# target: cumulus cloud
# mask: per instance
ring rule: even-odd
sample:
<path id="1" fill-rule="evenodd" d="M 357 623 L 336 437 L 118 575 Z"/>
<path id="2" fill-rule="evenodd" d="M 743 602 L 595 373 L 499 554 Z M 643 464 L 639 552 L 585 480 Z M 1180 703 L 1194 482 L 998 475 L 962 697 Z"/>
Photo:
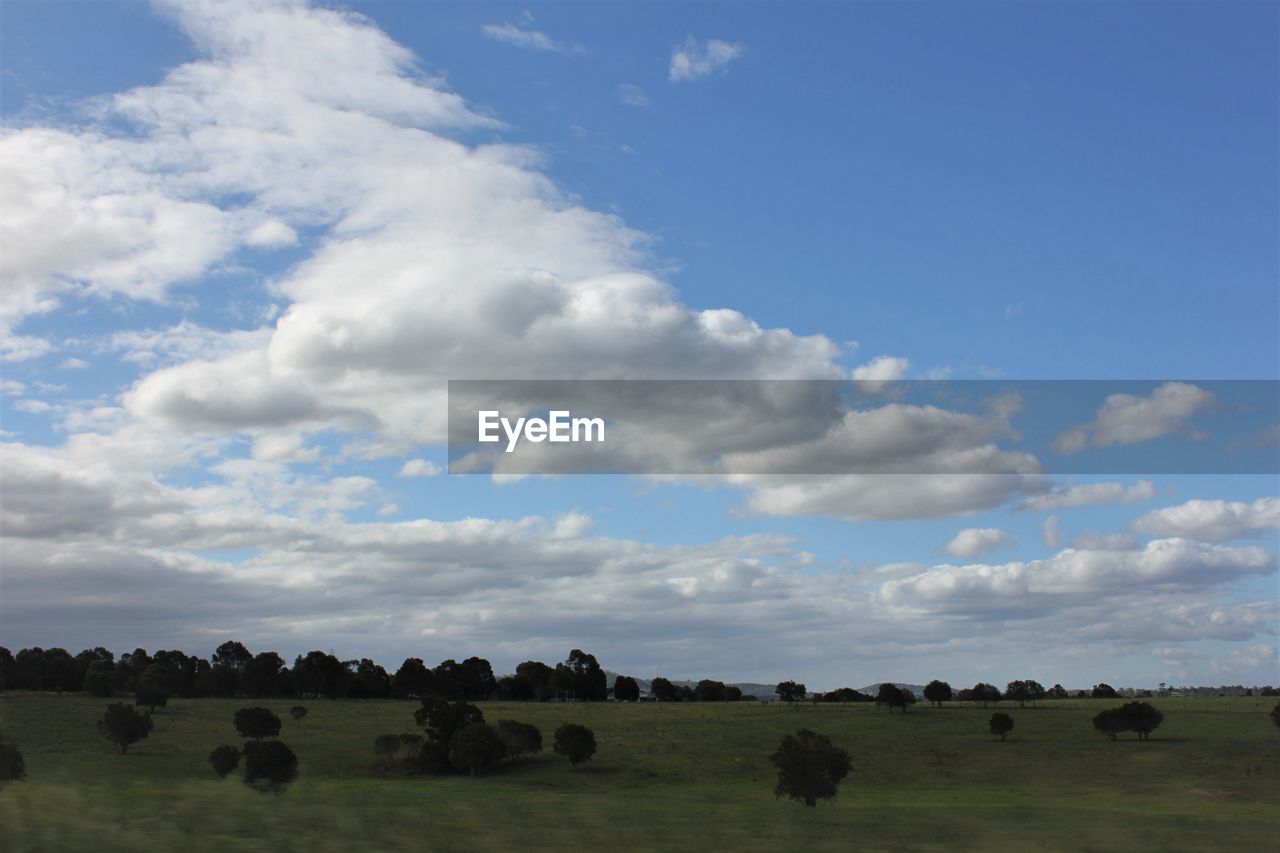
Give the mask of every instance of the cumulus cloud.
<path id="1" fill-rule="evenodd" d="M 1138 518 L 1132 525 L 1135 530 L 1155 536 L 1175 536 L 1215 542 L 1254 537 L 1280 529 L 1280 497 L 1263 497 L 1248 503 L 1217 500 L 1192 500 L 1177 506 L 1154 510 Z"/>
<path id="2" fill-rule="evenodd" d="M 851 377 L 855 382 L 858 389 L 863 393 L 872 394 L 879 393 L 889 382 L 903 378 L 910 368 L 910 361 L 906 357 L 880 356 L 851 370 Z"/>
<path id="3" fill-rule="evenodd" d="M 674 48 L 671 58 L 668 77 L 670 82 L 688 82 L 706 77 L 727 67 L 729 63 L 740 57 L 746 49 L 744 45 L 716 39 L 700 42 L 690 35 L 684 43 Z"/>
<path id="4" fill-rule="evenodd" d="M 441 473 L 439 467 L 429 460 L 419 459 L 418 458 L 406 460 L 399 471 L 398 476 L 403 477 L 408 477 L 427 478 L 436 476 Z"/>
<path id="5" fill-rule="evenodd" d="M 1150 481 L 1142 480 L 1130 485 L 1118 483 L 1094 483 L 1054 488 L 1046 493 L 1029 497 L 1020 504 L 1020 509 L 1038 511 L 1055 510 L 1112 503 L 1131 503 L 1149 500 L 1154 497 L 1155 489 Z"/>
<path id="6" fill-rule="evenodd" d="M 1061 526 L 1059 517 L 1056 515 L 1050 515 L 1044 519 L 1041 528 L 1042 539 L 1046 547 L 1055 550 L 1061 547 L 1062 543 Z"/>
<path id="7" fill-rule="evenodd" d="M 1148 398 L 1127 394 L 1112 394 L 1107 397 L 1094 420 L 1072 428 L 1059 436 L 1054 446 L 1063 455 L 1078 452 L 1089 446 L 1098 447 L 1134 444 L 1159 438 L 1183 430 L 1192 416 L 1214 404 L 1216 399 L 1212 393 L 1191 384 L 1179 382 L 1168 382 L 1159 386 Z"/>
<path id="8" fill-rule="evenodd" d="M 988 551 L 995 550 L 1005 546 L 1008 542 L 1008 538 L 1004 531 L 996 528 L 967 528 L 957 533 L 943 548 L 953 556 L 969 559 Z"/>

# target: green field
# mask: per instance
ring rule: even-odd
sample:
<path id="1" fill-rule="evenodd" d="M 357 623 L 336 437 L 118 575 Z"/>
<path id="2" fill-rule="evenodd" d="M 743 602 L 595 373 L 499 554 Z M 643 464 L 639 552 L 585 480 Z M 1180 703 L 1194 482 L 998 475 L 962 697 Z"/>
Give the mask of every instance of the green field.
<path id="1" fill-rule="evenodd" d="M 1091 715 L 1118 702 L 1065 700 L 1025 709 L 1002 707 L 1017 721 L 1008 743 L 995 742 L 985 731 L 991 710 L 957 704 L 940 709 L 918 706 L 904 716 L 866 705 L 786 707 L 778 704 L 480 704 L 489 722 L 508 717 L 539 725 L 547 745 L 560 722 L 577 721 L 595 729 L 599 747 L 595 760 L 576 768 L 549 750 L 480 778 L 384 776 L 374 770 L 373 739 L 382 733 L 414 731 L 412 702 L 309 700 L 310 715 L 299 724 L 284 714 L 293 701 L 177 700 L 156 712 L 152 736 L 120 756 L 94 729 L 106 701 L 78 695 L 6 694 L 0 700 L 0 728 L 25 754 L 29 779 L 0 789 L 0 846 L 7 850 L 302 850 L 402 849 L 435 850 L 632 848 L 637 849 L 994 849 L 1109 850 L 1162 847 L 1171 850 L 1266 849 L 1280 837 L 1280 734 L 1266 715 L 1276 699 L 1158 699 L 1166 723 L 1144 744 L 1127 735 L 1113 743 L 1091 731 Z M 240 743 L 230 720 L 235 708 L 264 703 L 285 718 L 281 736 L 300 757 L 300 779 L 282 795 L 258 794 L 233 777 L 219 781 L 205 764 L 209 750 L 220 743 Z M 852 754 L 853 770 L 835 799 L 812 809 L 775 797 L 769 756 L 781 736 L 806 726 L 829 736 Z"/>

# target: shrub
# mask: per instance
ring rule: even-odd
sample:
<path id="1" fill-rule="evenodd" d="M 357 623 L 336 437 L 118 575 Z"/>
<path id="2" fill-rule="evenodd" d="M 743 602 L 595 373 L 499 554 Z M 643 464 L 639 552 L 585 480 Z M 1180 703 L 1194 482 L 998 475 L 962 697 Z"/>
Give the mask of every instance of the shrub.
<path id="1" fill-rule="evenodd" d="M 555 733 L 553 748 L 555 752 L 568 758 L 572 764 L 576 765 L 591 758 L 595 753 L 597 746 L 592 730 L 584 726 L 577 724 L 568 723 L 559 727 Z"/>
<path id="2" fill-rule="evenodd" d="M 989 721 L 989 727 L 991 734 L 999 737 L 1001 741 L 1005 740 L 1008 732 L 1012 731 L 1014 727 L 1014 722 L 1012 717 L 1002 712 L 996 712 L 991 717 Z"/>
<path id="3" fill-rule="evenodd" d="M 509 756 L 514 757 L 528 753 L 540 752 L 543 748 L 541 731 L 534 725 L 511 720 L 500 720 L 497 725 L 497 734 L 502 741 Z"/>
<path id="4" fill-rule="evenodd" d="M 296 721 L 300 721 L 309 714 L 308 709 L 303 706 L 298 705 L 290 708 L 289 713 L 292 718 Z"/>
<path id="5" fill-rule="evenodd" d="M 224 744 L 217 747 L 209 754 L 208 761 L 213 770 L 220 778 L 224 778 L 239 766 L 242 751 L 233 746 Z"/>
<path id="6" fill-rule="evenodd" d="M 506 747 L 494 727 L 482 722 L 473 722 L 458 730 L 449 741 L 448 760 L 454 768 L 468 772 L 473 777 L 479 775 L 503 759 L 507 753 Z"/>
<path id="7" fill-rule="evenodd" d="M 25 763 L 23 755 L 15 745 L 0 740 L 0 784 L 11 781 L 19 781 L 26 778 Z"/>

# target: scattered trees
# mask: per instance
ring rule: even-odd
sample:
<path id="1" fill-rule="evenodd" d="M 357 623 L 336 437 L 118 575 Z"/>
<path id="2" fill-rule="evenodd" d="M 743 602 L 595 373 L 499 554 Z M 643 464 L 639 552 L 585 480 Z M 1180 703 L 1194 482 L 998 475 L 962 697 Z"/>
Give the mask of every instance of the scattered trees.
<path id="1" fill-rule="evenodd" d="M 933 703 L 937 707 L 941 707 L 941 703 L 952 700 L 953 692 L 951 686 L 946 682 L 935 679 L 929 682 L 923 690 L 925 699 Z"/>
<path id="2" fill-rule="evenodd" d="M 1012 731 L 1014 727 L 1014 722 L 1012 717 L 1002 712 L 994 712 L 989 721 L 989 729 L 992 734 L 999 737 L 1001 741 L 1005 741 L 1008 732 Z"/>
<path id="3" fill-rule="evenodd" d="M 219 778 L 224 778 L 239 766 L 242 752 L 234 746 L 223 744 L 212 750 L 208 757 L 208 762 Z"/>
<path id="4" fill-rule="evenodd" d="M 778 780 L 775 790 L 775 797 L 786 796 L 813 808 L 819 800 L 836 796 L 839 783 L 850 771 L 852 766 L 849 754 L 834 745 L 828 737 L 803 728 L 794 736 L 788 735 L 783 738 L 770 760 L 778 769 Z"/>
<path id="5" fill-rule="evenodd" d="M 107 706 L 106 711 L 98 722 L 98 729 L 103 736 L 120 748 L 122 754 L 126 754 L 129 746 L 147 737 L 153 728 L 152 718 L 123 703 L 114 703 Z"/>
<path id="6" fill-rule="evenodd" d="M 277 740 L 246 742 L 244 749 L 245 765 L 244 782 L 262 792 L 280 793 L 289 783 L 295 780 L 298 774 L 298 758 L 284 742 Z"/>
<path id="7" fill-rule="evenodd" d="M 781 700 L 789 703 L 804 699 L 807 693 L 806 685 L 789 680 L 777 684 L 775 692 Z"/>
<path id="8" fill-rule="evenodd" d="M 1044 698 L 1046 691 L 1039 682 L 1032 680 L 1016 680 L 1008 682 L 1003 698 L 1010 701 L 1015 701 L 1019 703 L 1019 707 L 1025 707 L 1028 702 L 1034 702 Z"/>
<path id="9" fill-rule="evenodd" d="M 237 731 L 244 737 L 260 741 L 264 738 L 278 737 L 281 727 L 281 719 L 268 709 L 261 707 L 240 708 L 235 714 L 233 721 Z"/>
<path id="10" fill-rule="evenodd" d="M 1126 731 L 1134 731 L 1140 740 L 1148 740 L 1149 736 L 1163 721 L 1163 714 L 1147 702 L 1129 702 L 1122 706 L 1101 711 L 1093 719 L 1093 727 L 1101 733 L 1106 733 L 1113 742 L 1119 733 Z"/>
<path id="11" fill-rule="evenodd" d="M 555 752 L 568 758 L 572 764 L 576 765 L 591 758 L 595 753 L 597 746 L 592 730 L 579 724 L 567 723 L 559 727 L 555 732 L 553 748 Z"/>

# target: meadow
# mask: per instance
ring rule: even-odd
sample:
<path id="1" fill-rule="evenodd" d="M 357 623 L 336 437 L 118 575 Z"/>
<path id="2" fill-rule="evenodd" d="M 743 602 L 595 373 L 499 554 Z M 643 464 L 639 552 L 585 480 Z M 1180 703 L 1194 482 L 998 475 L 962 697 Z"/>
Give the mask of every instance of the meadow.
<path id="1" fill-rule="evenodd" d="M 1016 727 L 1003 744 L 986 732 L 991 710 L 956 702 L 939 709 L 918 705 L 905 715 L 869 705 L 784 705 L 777 703 L 479 703 L 488 722 L 511 717 L 540 727 L 547 749 L 478 778 L 379 774 L 372 745 L 378 734 L 417 731 L 410 701 L 311 700 L 302 722 L 287 717 L 290 700 L 175 699 L 155 713 L 153 734 L 121 756 L 94 728 L 107 700 L 72 694 L 6 693 L 0 700 L 0 730 L 24 752 L 29 780 L 0 788 L 0 848 L 13 851 L 108 850 L 344 851 L 354 849 L 470 850 L 624 848 L 637 850 L 970 849 L 1112 850 L 1161 847 L 1172 850 L 1263 849 L 1280 837 L 1280 734 L 1267 716 L 1276 699 L 1228 698 L 1155 700 L 1166 720 L 1146 743 L 1127 733 L 1114 743 L 1091 730 L 1091 716 L 1118 701 L 1065 699 L 1022 709 L 1001 703 Z M 284 718 L 281 737 L 300 757 L 300 778 L 281 795 L 257 794 L 234 775 L 219 781 L 205 761 L 214 745 L 242 743 L 230 722 L 236 708 L 263 703 Z M 826 734 L 852 755 L 853 768 L 835 799 L 810 808 L 772 795 L 776 777 L 768 758 L 782 736 L 804 727 Z M 576 768 L 550 750 L 551 733 L 563 722 L 579 722 L 594 729 L 599 746 L 595 759 Z"/>

